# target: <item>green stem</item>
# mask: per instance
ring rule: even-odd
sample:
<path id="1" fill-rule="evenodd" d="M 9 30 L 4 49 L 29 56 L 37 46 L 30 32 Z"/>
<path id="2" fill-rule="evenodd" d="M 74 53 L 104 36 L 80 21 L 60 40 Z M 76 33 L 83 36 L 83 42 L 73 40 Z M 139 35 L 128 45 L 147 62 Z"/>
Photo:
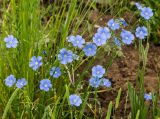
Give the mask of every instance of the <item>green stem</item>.
<path id="1" fill-rule="evenodd" d="M 67 71 L 69 78 L 71 84 L 73 84 L 74 83 L 72 79 L 71 74 L 68 67 L 66 66 L 68 65 L 64 65 Z"/>
<path id="2" fill-rule="evenodd" d="M 6 119 L 8 111 L 11 105 L 17 94 L 19 90 L 18 87 L 13 93 L 10 98 L 6 106 L 3 114 L 2 119 Z"/>

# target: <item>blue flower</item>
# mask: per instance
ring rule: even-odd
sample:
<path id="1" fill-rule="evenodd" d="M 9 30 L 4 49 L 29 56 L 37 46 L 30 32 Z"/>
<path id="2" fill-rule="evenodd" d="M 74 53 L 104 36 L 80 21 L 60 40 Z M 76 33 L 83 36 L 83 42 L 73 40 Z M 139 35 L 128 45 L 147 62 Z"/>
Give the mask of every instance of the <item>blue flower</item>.
<path id="1" fill-rule="evenodd" d="M 34 70 L 37 70 L 42 64 L 42 60 L 41 62 L 42 58 L 41 56 L 35 57 L 37 56 L 33 56 L 30 61 L 29 66 L 30 67 Z"/>
<path id="2" fill-rule="evenodd" d="M 76 38 L 74 37 L 76 36 L 72 36 L 72 35 L 68 37 L 67 36 L 67 41 L 72 43 Z"/>
<path id="3" fill-rule="evenodd" d="M 108 22 L 108 26 L 113 30 L 118 30 L 120 28 L 119 23 L 114 20 L 115 19 L 110 19 Z"/>
<path id="4" fill-rule="evenodd" d="M 16 77 L 15 79 L 14 75 L 9 75 L 5 80 L 5 85 L 9 87 L 12 87 L 16 81 Z"/>
<path id="5" fill-rule="evenodd" d="M 16 48 L 18 43 L 17 39 L 12 36 L 14 35 L 9 35 L 9 36 L 4 39 L 4 40 L 6 43 L 6 47 L 9 48 Z"/>
<path id="6" fill-rule="evenodd" d="M 120 40 L 119 42 L 118 38 L 114 37 L 114 42 L 116 46 L 120 47 L 121 45 Z"/>
<path id="7" fill-rule="evenodd" d="M 144 26 L 140 27 L 137 27 L 136 30 L 136 34 L 135 32 L 136 37 L 140 39 L 144 39 L 148 34 L 148 31 L 146 27 Z"/>
<path id="8" fill-rule="evenodd" d="M 149 7 L 143 7 L 141 10 L 141 15 L 144 19 L 149 20 L 153 15 L 152 9 Z"/>
<path id="9" fill-rule="evenodd" d="M 100 86 L 101 80 L 97 77 L 93 77 L 89 79 L 89 84 L 91 87 L 98 88 Z"/>
<path id="10" fill-rule="evenodd" d="M 142 5 L 136 2 L 135 5 L 137 8 L 137 9 L 141 10 L 142 9 Z"/>
<path id="11" fill-rule="evenodd" d="M 101 85 L 107 87 L 107 88 L 111 87 L 111 83 L 108 79 L 104 78 L 102 78 L 101 81 Z"/>
<path id="12" fill-rule="evenodd" d="M 97 32 L 94 36 L 93 38 L 93 42 L 98 46 L 104 45 L 106 42 L 111 36 L 110 30 L 106 27 L 102 27 L 98 28 Z"/>
<path id="13" fill-rule="evenodd" d="M 92 56 L 96 55 L 96 51 L 97 49 L 96 45 L 92 43 L 87 43 L 89 44 L 85 45 L 83 50 L 86 56 Z"/>
<path id="14" fill-rule="evenodd" d="M 103 39 L 107 39 L 106 40 L 110 38 L 111 36 L 111 35 L 110 31 L 108 27 L 99 27 L 97 31 L 97 33 L 101 34 Z"/>
<path id="15" fill-rule="evenodd" d="M 42 54 L 45 55 L 48 53 L 44 50 L 43 52 L 42 50 Z"/>
<path id="16" fill-rule="evenodd" d="M 145 93 L 144 96 L 145 100 L 150 101 L 148 100 L 152 100 L 152 95 L 150 94 Z"/>
<path id="17" fill-rule="evenodd" d="M 50 76 L 53 76 L 55 78 L 59 78 L 61 75 L 61 71 L 59 67 L 52 67 L 51 71 L 50 72 Z"/>
<path id="18" fill-rule="evenodd" d="M 121 35 L 122 40 L 124 44 L 129 44 L 127 45 L 131 44 L 134 39 L 134 35 L 129 31 L 125 30 L 122 30 Z"/>
<path id="19" fill-rule="evenodd" d="M 93 38 L 93 42 L 98 46 L 104 45 L 105 44 L 107 39 L 102 37 L 103 36 L 99 33 L 96 33 Z"/>
<path id="20" fill-rule="evenodd" d="M 60 51 L 60 53 L 58 55 L 58 60 L 62 63 L 60 64 L 64 64 L 71 63 L 73 60 L 73 52 L 64 48 L 63 47 Z"/>
<path id="21" fill-rule="evenodd" d="M 99 78 L 103 77 L 104 73 L 105 75 L 105 70 L 102 66 L 98 65 L 96 67 L 95 65 L 92 69 L 92 76 L 94 77 L 98 77 Z"/>
<path id="22" fill-rule="evenodd" d="M 17 89 L 18 88 L 22 88 L 27 85 L 26 79 L 24 78 L 20 79 L 19 79 L 16 84 Z"/>
<path id="23" fill-rule="evenodd" d="M 81 37 L 83 36 L 77 35 L 72 42 L 73 46 L 77 47 L 76 46 L 79 48 L 82 48 L 85 43 L 85 40 Z"/>
<path id="24" fill-rule="evenodd" d="M 77 95 L 75 94 L 73 94 L 69 96 L 69 100 L 71 105 L 74 106 L 78 107 L 79 106 L 80 106 L 82 102 L 81 98 Z"/>
<path id="25" fill-rule="evenodd" d="M 118 19 L 119 23 L 123 25 L 124 27 L 128 26 L 127 22 L 122 18 Z"/>
<path id="26" fill-rule="evenodd" d="M 40 81 L 40 89 L 45 91 L 48 92 L 51 87 L 52 89 L 52 85 L 50 80 L 48 79 L 44 79 Z"/>

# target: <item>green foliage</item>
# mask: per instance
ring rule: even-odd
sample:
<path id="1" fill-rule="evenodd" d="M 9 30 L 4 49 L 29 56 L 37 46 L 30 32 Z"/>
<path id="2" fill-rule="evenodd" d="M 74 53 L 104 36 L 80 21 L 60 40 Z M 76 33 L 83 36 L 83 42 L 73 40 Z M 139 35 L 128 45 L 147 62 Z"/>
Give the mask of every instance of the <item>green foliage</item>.
<path id="1" fill-rule="evenodd" d="M 61 76 L 61 80 L 53 80 L 54 89 L 48 93 L 40 92 L 39 87 L 39 80 L 43 79 L 49 76 L 49 72 L 45 72 L 54 65 L 57 65 L 57 61 L 54 60 L 59 49 L 65 46 L 65 41 L 67 36 L 71 34 L 77 34 L 78 29 L 82 24 L 85 20 L 89 10 L 94 2 L 87 1 L 85 5 L 83 2 L 78 3 L 77 0 L 73 0 L 71 1 L 65 0 L 54 2 L 46 7 L 41 6 L 39 0 L 23 1 L 18 1 L 14 0 L 8 1 L 4 0 L 1 6 L 3 6 L 3 10 L 1 26 L 1 30 L 0 45 L 1 43 L 0 52 L 0 92 L 2 92 L 0 95 L 0 106 L 2 111 L 6 110 L 4 113 L 4 115 L 10 118 L 41 118 L 41 117 L 45 118 L 49 116 L 55 118 L 64 117 L 68 115 L 68 114 L 73 116 L 71 112 L 70 113 L 63 107 L 67 107 L 66 102 L 68 95 L 64 86 L 64 84 L 69 85 L 68 75 Z M 10 74 L 12 74 L 19 78 L 21 77 L 25 77 L 28 83 L 23 92 L 20 96 L 15 98 L 12 103 L 13 107 L 8 109 L 8 100 L 12 99 L 12 93 L 16 89 L 8 89 L 4 84 L 4 79 Z M 44 58 L 44 64 L 42 68 L 38 72 L 34 73 L 29 66 L 29 61 L 32 56 L 36 55 L 44 55 L 41 53 L 45 50 L 47 54 Z M 6 49 L 4 42 L 5 37 L 10 34 L 14 35 L 19 41 L 19 47 L 15 49 Z M 84 62 L 82 61 L 72 66 L 75 70 L 72 71 L 75 72 Z M 89 29 L 84 28 L 89 24 L 85 24 L 83 30 L 81 31 L 85 32 Z M 73 92 L 76 86 L 68 89 Z M 81 116 L 85 106 L 84 104 L 81 114 Z M 66 73 L 64 68 L 64 74 Z"/>
<path id="2" fill-rule="evenodd" d="M 115 108 L 117 109 L 119 105 L 121 95 L 121 91 L 122 93 L 121 87 L 118 92 L 118 94 L 116 100 Z"/>
<path id="3" fill-rule="evenodd" d="M 131 112 L 132 110 L 131 114 L 131 118 L 134 119 L 139 117 L 139 119 L 146 119 L 147 118 L 148 108 L 144 103 L 144 98 L 142 101 L 138 95 L 137 95 L 135 90 L 131 84 L 132 83 L 128 83 L 128 90 L 130 99 L 131 107 Z"/>
<path id="4" fill-rule="evenodd" d="M 107 114 L 106 119 L 110 119 L 111 118 L 112 106 L 112 100 L 109 104 Z"/>

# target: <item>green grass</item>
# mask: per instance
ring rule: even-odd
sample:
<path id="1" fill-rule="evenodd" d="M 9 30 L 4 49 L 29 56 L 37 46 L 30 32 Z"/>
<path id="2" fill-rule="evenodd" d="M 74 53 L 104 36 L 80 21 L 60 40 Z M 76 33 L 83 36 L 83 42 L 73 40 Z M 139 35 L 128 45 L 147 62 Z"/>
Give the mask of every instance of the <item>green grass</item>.
<path id="1" fill-rule="evenodd" d="M 69 82 L 67 74 L 63 76 L 58 80 L 52 80 L 54 89 L 48 93 L 41 92 L 38 88 L 40 80 L 49 77 L 49 70 L 53 65 L 57 66 L 58 62 L 54 59 L 56 58 L 60 48 L 66 47 L 65 46 L 66 37 L 71 34 L 76 34 L 79 27 L 85 20 L 91 5 L 95 2 L 87 2 L 83 8 L 82 7 L 83 2 L 77 3 L 77 0 L 73 0 L 70 3 L 68 0 L 64 0 L 61 2 L 55 2 L 46 7 L 41 6 L 39 0 L 25 1 L 18 1 L 12 0 L 9 2 L 3 1 L 3 9 L 1 29 L 1 36 L 0 45 L 1 43 L 0 51 L 1 49 L 0 58 L 0 88 L 1 93 L 0 96 L 0 104 L 2 112 L 0 116 L 6 108 L 7 103 L 15 89 L 4 86 L 4 80 L 9 74 L 13 74 L 19 78 L 24 77 L 27 79 L 28 85 L 22 90 L 23 94 L 17 94 L 12 105 L 8 107 L 5 116 L 12 118 L 37 118 L 44 117 L 49 109 L 51 113 L 53 109 L 56 116 L 59 115 L 67 116 L 68 112 L 60 113 L 63 108 L 63 102 L 60 107 L 55 105 L 54 104 L 60 105 L 58 101 L 63 100 L 65 106 L 66 98 L 63 98 L 63 96 L 66 91 L 64 84 L 69 86 Z M 32 56 L 37 55 L 35 56 L 41 55 L 44 50 L 47 52 L 47 56 L 43 56 L 43 61 L 44 65 L 40 70 L 36 72 L 32 71 L 29 67 L 29 61 Z M 12 34 L 19 40 L 18 48 L 14 49 L 6 49 L 3 40 L 6 36 Z M 54 111 L 54 107 L 58 107 L 58 110 Z M 84 30 L 82 29 L 84 32 L 88 30 L 84 28 Z M 63 67 L 64 73 L 66 73 L 65 69 Z M 71 28 L 73 24 L 75 27 Z M 77 66 L 81 66 L 78 63 Z M 68 67 L 74 67 L 73 65 Z M 47 18 L 49 20 L 44 20 Z"/>

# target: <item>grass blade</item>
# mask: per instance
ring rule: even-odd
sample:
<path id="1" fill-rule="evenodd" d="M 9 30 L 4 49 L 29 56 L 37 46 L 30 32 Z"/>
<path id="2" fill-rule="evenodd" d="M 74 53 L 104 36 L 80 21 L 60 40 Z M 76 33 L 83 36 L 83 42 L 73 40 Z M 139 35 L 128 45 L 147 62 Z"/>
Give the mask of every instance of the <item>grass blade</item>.
<path id="1" fill-rule="evenodd" d="M 112 110 L 112 101 L 110 101 L 108 108 L 107 115 L 106 119 L 110 119 Z"/>
<path id="2" fill-rule="evenodd" d="M 8 111 L 11 106 L 11 105 L 17 94 L 19 90 L 18 87 L 13 93 L 10 98 L 4 110 L 4 112 L 2 118 L 2 119 L 6 119 Z"/>

